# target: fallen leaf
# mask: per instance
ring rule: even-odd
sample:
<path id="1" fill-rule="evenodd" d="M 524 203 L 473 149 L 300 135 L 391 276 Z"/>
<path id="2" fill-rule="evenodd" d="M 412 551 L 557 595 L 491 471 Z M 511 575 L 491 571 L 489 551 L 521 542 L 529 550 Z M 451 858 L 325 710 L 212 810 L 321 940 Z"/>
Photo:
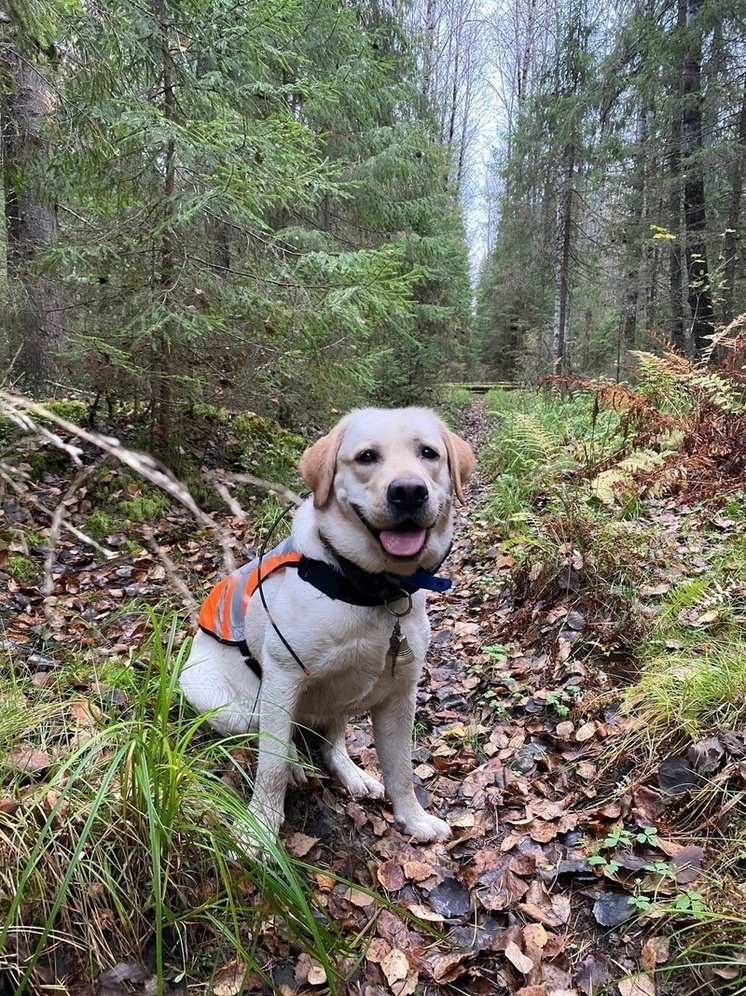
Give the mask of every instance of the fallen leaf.
<path id="1" fill-rule="evenodd" d="M 588 721 L 577 730 L 575 734 L 575 738 L 577 742 L 584 742 L 595 737 L 597 730 L 596 723 L 593 721 Z"/>
<path id="2" fill-rule="evenodd" d="M 655 996 L 656 990 L 654 977 L 643 973 L 638 975 L 622 980 L 617 983 L 621 996 Z"/>
<path id="3" fill-rule="evenodd" d="M 603 926 L 616 926 L 631 918 L 634 913 L 635 909 L 630 902 L 630 897 L 625 894 L 610 892 L 606 892 L 595 902 L 592 911 L 597 922 Z"/>
<path id="4" fill-rule="evenodd" d="M 404 951 L 394 948 L 384 957 L 380 960 L 380 966 L 390 987 L 398 981 L 405 980 L 409 972 L 410 966 L 409 961 Z"/>
<path id="5" fill-rule="evenodd" d="M 365 908 L 374 904 L 375 900 L 374 896 L 357 889 L 350 887 L 344 892 L 344 899 L 356 906 L 361 908 Z"/>
<path id="6" fill-rule="evenodd" d="M 30 774 L 40 774 L 46 771 L 51 765 L 51 758 L 49 754 L 44 751 L 36 750 L 32 748 L 19 748 L 10 755 L 9 762 L 11 766 L 20 771 Z"/>
<path id="7" fill-rule="evenodd" d="M 433 909 L 447 919 L 465 916 L 471 910 L 471 899 L 468 891 L 453 878 L 448 878 L 429 892 L 428 901 Z"/>
<path id="8" fill-rule="evenodd" d="M 410 903 L 407 907 L 410 913 L 414 916 L 425 921 L 441 924 L 445 923 L 445 918 L 440 914 L 434 911 L 425 905 L 418 903 Z"/>
<path id="9" fill-rule="evenodd" d="M 432 876 L 434 872 L 433 867 L 424 862 L 413 860 L 402 862 L 402 870 L 406 878 L 416 882 L 421 882 Z"/>
<path id="10" fill-rule="evenodd" d="M 454 981 L 464 974 L 466 967 L 465 963 L 474 958 L 476 952 L 470 951 L 455 951 L 438 954 L 426 960 L 429 973 L 435 982 L 442 983 L 449 983 Z"/>
<path id="11" fill-rule="evenodd" d="M 382 938 L 375 937 L 371 939 L 365 954 L 366 960 L 378 964 L 391 952 L 391 945 Z"/>
<path id="12" fill-rule="evenodd" d="M 647 939 L 643 945 L 641 953 L 641 966 L 647 972 L 654 971 L 655 967 L 660 964 L 664 964 L 668 961 L 670 946 L 670 938 L 666 936 L 655 936 Z"/>
<path id="13" fill-rule="evenodd" d="M 515 942 L 511 941 L 506 945 L 505 952 L 505 956 L 518 971 L 525 975 L 531 972 L 534 967 L 534 963 L 532 959 L 528 957 L 523 953 Z"/>
<path id="14" fill-rule="evenodd" d="M 319 842 L 320 838 L 309 836 L 299 832 L 296 832 L 289 835 L 284 841 L 287 850 L 294 856 L 300 858 L 305 857 Z"/>
<path id="15" fill-rule="evenodd" d="M 213 977 L 212 986 L 212 993 L 216 996 L 237 996 L 242 992 L 247 970 L 245 963 L 239 959 L 235 959 L 218 969 Z"/>

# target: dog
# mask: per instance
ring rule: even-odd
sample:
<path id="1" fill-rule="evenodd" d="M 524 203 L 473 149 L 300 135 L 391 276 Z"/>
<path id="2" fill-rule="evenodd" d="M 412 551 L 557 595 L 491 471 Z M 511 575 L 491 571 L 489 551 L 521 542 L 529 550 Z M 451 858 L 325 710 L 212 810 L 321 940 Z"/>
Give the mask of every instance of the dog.
<path id="1" fill-rule="evenodd" d="M 448 588 L 450 582 L 434 576 L 451 547 L 455 499 L 464 502 L 463 487 L 476 465 L 471 447 L 428 409 L 414 407 L 392 410 L 371 408 L 353 411 L 302 454 L 299 472 L 312 494 L 296 512 L 291 536 L 267 555 L 228 576 L 211 593 L 200 612 L 199 627 L 179 680 L 185 697 L 220 734 L 258 733 L 258 761 L 249 813 L 275 841 L 283 818 L 287 782 L 305 780 L 292 744 L 294 726 L 320 731 L 324 763 L 352 797 L 389 798 L 397 826 L 414 841 L 449 840 L 452 831 L 445 821 L 427 813 L 414 795 L 411 754 L 416 691 L 430 636 L 424 591 Z M 383 784 L 352 761 L 344 744 L 348 718 L 370 712 Z"/>

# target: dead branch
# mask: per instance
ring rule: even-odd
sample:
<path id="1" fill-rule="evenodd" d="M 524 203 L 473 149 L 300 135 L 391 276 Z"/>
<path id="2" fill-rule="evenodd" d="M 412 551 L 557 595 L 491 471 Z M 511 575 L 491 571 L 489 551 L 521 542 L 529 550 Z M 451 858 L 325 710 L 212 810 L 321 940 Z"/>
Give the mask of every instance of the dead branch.
<path id="1" fill-rule="evenodd" d="M 38 424 L 32 416 L 49 420 L 70 434 L 97 448 L 161 489 L 189 510 L 201 525 L 215 534 L 222 549 L 226 573 L 232 572 L 236 566 L 231 543 L 219 526 L 210 515 L 200 508 L 186 487 L 165 467 L 160 464 L 150 455 L 125 448 L 117 439 L 77 426 L 32 400 L 0 389 L 0 409 L 26 431 L 35 433 L 57 448 L 67 453 L 78 466 L 82 466 L 82 449 L 67 443 L 55 433 Z"/>

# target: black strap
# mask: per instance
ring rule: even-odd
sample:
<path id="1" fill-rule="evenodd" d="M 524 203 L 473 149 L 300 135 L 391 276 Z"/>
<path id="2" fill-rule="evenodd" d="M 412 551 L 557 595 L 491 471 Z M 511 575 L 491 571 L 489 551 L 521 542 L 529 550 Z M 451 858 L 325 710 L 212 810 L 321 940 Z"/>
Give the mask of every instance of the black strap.
<path id="1" fill-rule="evenodd" d="M 402 582 L 394 581 L 384 574 L 370 575 L 337 554 L 342 571 L 325 562 L 303 557 L 298 565 L 298 574 L 301 579 L 307 582 L 329 598 L 355 605 L 369 607 L 380 606 L 399 599 L 413 593 L 417 588 Z"/>
<path id="2" fill-rule="evenodd" d="M 441 592 L 451 585 L 447 580 L 435 577 L 434 573 L 420 571 L 410 579 L 402 576 L 393 576 L 385 574 L 369 574 L 333 550 L 332 551 L 339 564 L 338 568 L 326 562 L 304 557 L 298 562 L 278 565 L 277 570 L 287 567 L 298 569 L 298 576 L 329 598 L 350 604 L 365 607 L 381 606 L 405 597 L 424 587 Z M 239 642 L 219 640 L 238 647 L 247 664 L 258 679 L 262 679 L 261 665 L 251 653 L 244 639 Z"/>

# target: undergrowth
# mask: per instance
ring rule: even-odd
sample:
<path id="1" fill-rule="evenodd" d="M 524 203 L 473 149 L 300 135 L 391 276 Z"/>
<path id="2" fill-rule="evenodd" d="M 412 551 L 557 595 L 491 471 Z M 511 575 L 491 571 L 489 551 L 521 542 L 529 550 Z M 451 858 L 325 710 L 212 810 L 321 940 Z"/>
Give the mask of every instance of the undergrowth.
<path id="1" fill-rule="evenodd" d="M 486 403 L 498 420 L 483 461 L 491 489 L 484 511 L 493 523 L 502 548 L 515 562 L 512 577 L 514 609 L 505 634 L 520 636 L 524 646 L 534 641 L 560 660 L 555 620 L 574 610 L 580 627 L 570 655 L 603 668 L 612 659 L 630 683 L 624 699 L 624 734 L 609 743 L 606 760 L 611 770 L 623 755 L 638 785 L 657 780 L 660 763 L 667 760 L 680 833 L 687 841 L 718 834 L 719 846 L 711 850 L 708 879 L 694 909 L 683 896 L 639 912 L 675 923 L 678 951 L 669 971 L 685 965 L 718 982 L 724 992 L 741 993 L 746 916 L 742 893 L 746 827 L 742 814 L 743 778 L 738 774 L 746 753 L 746 456 L 746 412 L 741 381 L 727 372 L 704 369 L 664 348 L 663 355 L 640 353 L 636 386 L 562 378 L 538 392 L 491 392 Z M 714 922 L 721 911 L 726 928 L 719 934 Z M 691 780 L 678 787 L 679 772 Z"/>
<path id="2" fill-rule="evenodd" d="M 314 905 L 296 867 L 276 842 L 264 838 L 262 828 L 249 823 L 247 774 L 233 757 L 234 742 L 203 733 L 203 718 L 191 719 L 182 714 L 176 679 L 187 648 L 175 650 L 176 618 L 153 622 L 144 670 L 135 677 L 131 667 L 109 668 L 95 698 L 38 695 L 28 675 L 7 672 L 0 689 L 0 743 L 2 790 L 0 818 L 0 968 L 16 994 L 37 991 L 76 967 L 90 976 L 121 962 L 145 963 L 152 972 L 159 993 L 173 980 L 209 975 L 231 959 L 273 988 L 255 954 L 264 924 L 274 922 L 291 945 L 311 954 L 324 969 L 332 992 L 341 943 L 324 910 Z M 249 824 L 271 860 L 262 864 L 246 857 L 232 827 Z M 228 781 L 219 772 L 231 771 Z"/>

